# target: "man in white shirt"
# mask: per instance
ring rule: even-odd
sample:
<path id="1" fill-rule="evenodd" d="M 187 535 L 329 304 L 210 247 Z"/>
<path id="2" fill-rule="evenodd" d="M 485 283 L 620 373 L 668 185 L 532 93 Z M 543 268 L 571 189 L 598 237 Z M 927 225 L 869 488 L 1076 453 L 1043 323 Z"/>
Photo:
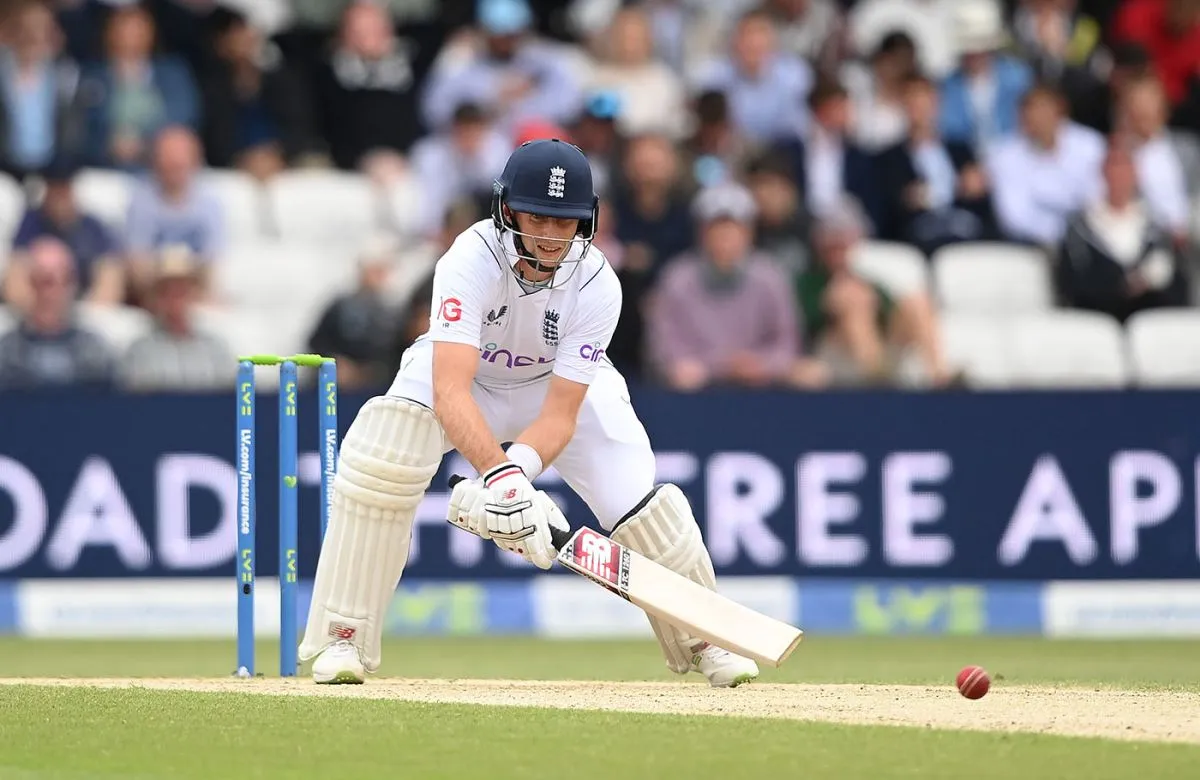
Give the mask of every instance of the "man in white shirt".
<path id="1" fill-rule="evenodd" d="M 1098 132 L 1067 120 L 1065 98 L 1054 88 L 1043 85 L 1030 90 L 1023 99 L 1020 132 L 994 145 L 987 154 L 986 163 L 999 225 L 1008 238 L 1048 247 L 1055 246 L 1063 238 L 1069 217 L 1090 202 L 1100 181 L 1100 171 L 1105 152 L 1105 142 Z"/>
<path id="2" fill-rule="evenodd" d="M 1129 82 L 1120 100 L 1117 120 L 1118 132 L 1126 135 L 1131 144 L 1138 177 L 1138 186 L 1152 219 L 1181 246 L 1187 239 L 1190 208 L 1184 163 L 1167 127 L 1167 120 L 1170 109 L 1161 82 L 1153 74 Z"/>
<path id="3" fill-rule="evenodd" d="M 318 566 L 300 659 L 313 660 L 312 675 L 317 683 L 360 683 L 380 666 L 383 619 L 407 560 L 415 513 L 446 452 L 456 449 L 482 476 L 456 483 L 450 498 L 448 520 L 547 570 L 557 554 L 553 538 L 568 531 L 568 523 L 550 497 L 530 484 L 551 463 L 616 541 L 714 590 L 714 570 L 689 504 L 677 485 L 654 485 L 655 459 L 647 434 L 631 405 L 625 381 L 604 355 L 621 312 L 621 289 L 614 271 L 593 244 L 599 207 L 588 160 L 578 148 L 554 138 L 526 143 L 513 152 L 495 185 L 491 218 L 466 229 L 436 264 L 428 330 L 406 352 L 388 394 L 370 399 L 360 410 L 341 447 L 331 517 Z M 668 665 L 675 673 L 700 672 L 715 687 L 732 687 L 758 677 L 756 664 L 650 618 Z"/>

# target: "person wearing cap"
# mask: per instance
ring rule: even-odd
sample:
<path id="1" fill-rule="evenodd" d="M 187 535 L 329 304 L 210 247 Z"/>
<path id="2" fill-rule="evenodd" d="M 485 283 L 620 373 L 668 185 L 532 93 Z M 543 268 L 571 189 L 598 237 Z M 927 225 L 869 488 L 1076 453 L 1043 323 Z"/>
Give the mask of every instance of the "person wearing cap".
<path id="1" fill-rule="evenodd" d="M 688 392 L 712 386 L 764 387 L 790 385 L 801 356 L 798 314 L 785 272 L 772 257 L 753 249 L 753 230 L 757 211 L 752 194 L 739 184 L 727 184 L 701 190 L 692 204 L 699 237 L 697 248 L 671 261 L 647 301 L 647 352 L 652 374 L 674 390 Z"/>
<path id="2" fill-rule="evenodd" d="M 686 95 L 681 77 L 667 64 L 655 58 L 654 33 L 647 10 L 635 4 L 618 9 L 605 33 L 595 37 L 595 50 L 588 85 L 590 89 L 611 92 L 619 99 L 621 110 L 614 118 L 618 131 L 625 136 L 653 132 L 666 134 L 675 139 L 683 138 L 687 130 Z"/>
<path id="3" fill-rule="evenodd" d="M 848 197 L 815 222 L 812 234 L 815 261 L 795 277 L 795 289 L 812 352 L 829 368 L 835 386 L 892 385 L 944 386 L 953 379 L 947 369 L 938 331 L 935 310 L 928 296 L 920 292 L 897 298 L 886 287 L 858 274 L 850 264 L 855 247 L 866 236 L 866 218 L 859 203 Z"/>
<path id="4" fill-rule="evenodd" d="M 72 187 L 78 167 L 67 158 L 58 158 L 40 173 L 45 189 L 41 202 L 28 208 L 21 220 L 13 239 L 11 260 L 4 283 L 3 298 L 9 305 L 21 309 L 32 299 L 28 251 L 33 242 L 46 237 L 58 239 L 68 247 L 75 264 L 76 289 L 82 300 L 100 304 L 117 304 L 123 302 L 126 291 L 126 267 L 118 239 L 114 231 L 93 215 L 81 212 Z"/>
<path id="5" fill-rule="evenodd" d="M 586 97 L 583 110 L 572 126 L 571 139 L 588 156 L 597 192 L 603 197 L 610 196 L 613 168 L 620 156 L 622 139 L 616 127 L 623 110 L 622 98 L 613 91 L 594 91 Z"/>
<path id="6" fill-rule="evenodd" d="M 196 307 L 202 293 L 201 264 L 187 245 L 167 245 L 158 252 L 145 305 L 154 317 L 153 329 L 132 342 L 121 359 L 117 373 L 119 386 L 126 392 L 201 392 L 232 388 L 236 373 L 234 356 L 228 345 L 217 336 L 197 329 L 194 322 Z"/>
<path id="7" fill-rule="evenodd" d="M 421 113 L 426 126 L 435 131 L 448 126 L 456 106 L 469 100 L 491 111 L 501 128 L 510 132 L 523 120 L 536 118 L 566 125 L 578 114 L 582 100 L 581 85 L 571 64 L 561 51 L 538 38 L 533 31 L 533 14 L 526 0 L 477 0 L 478 35 L 464 38 L 446 46 L 438 56 L 422 96 Z"/>
<path id="8" fill-rule="evenodd" d="M 1011 134 L 1018 130 L 1020 101 L 1033 82 L 1033 70 L 1024 61 L 1003 52 L 1008 40 L 998 0 L 954 0 L 954 29 L 959 48 L 959 67 L 942 83 L 941 122 L 943 137 L 948 140 L 969 143 L 980 153 L 993 141 Z"/>

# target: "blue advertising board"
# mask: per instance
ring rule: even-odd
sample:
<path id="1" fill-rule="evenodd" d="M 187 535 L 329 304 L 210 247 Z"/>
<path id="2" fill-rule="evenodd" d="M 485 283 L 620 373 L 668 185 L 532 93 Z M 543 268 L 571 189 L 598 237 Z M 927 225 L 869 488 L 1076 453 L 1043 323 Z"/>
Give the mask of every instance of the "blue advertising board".
<path id="1" fill-rule="evenodd" d="M 685 396 L 636 387 L 633 399 L 656 447 L 660 480 L 678 483 L 694 505 L 719 574 L 933 580 L 1164 579 L 1200 578 L 1199 394 L 1191 392 L 1102 392 L 977 394 L 836 393 L 810 394 L 716 392 Z M 50 577 L 233 576 L 236 502 L 233 393 L 208 396 L 7 395 L 0 404 L 0 579 Z M 407 576 L 423 579 L 523 578 L 535 571 L 522 561 L 446 524 L 446 477 L 463 465 L 448 457 L 420 509 Z M 315 398 L 300 396 L 300 570 L 306 578 L 314 570 L 319 541 Z M 258 571 L 270 576 L 277 548 L 275 414 L 258 414 Z M 563 501 L 574 523 L 591 522 L 587 508 L 551 475 L 538 482 Z M 340 420 L 343 435 L 365 397 L 342 394 Z M 260 410 L 274 409 L 275 396 L 263 395 Z"/>

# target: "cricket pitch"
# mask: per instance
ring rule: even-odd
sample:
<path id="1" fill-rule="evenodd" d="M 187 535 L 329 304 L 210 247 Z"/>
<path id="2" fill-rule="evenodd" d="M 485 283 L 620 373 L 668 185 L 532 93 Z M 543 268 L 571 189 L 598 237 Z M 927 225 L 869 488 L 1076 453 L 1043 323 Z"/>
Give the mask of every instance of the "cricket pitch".
<path id="1" fill-rule="evenodd" d="M 239 692 L 259 695 L 336 697 L 421 702 L 712 716 L 767 718 L 847 724 L 907 726 L 936 729 L 1032 733 L 1128 740 L 1200 744 L 1200 693 L 1164 690 L 1123 690 L 1100 687 L 998 686 L 980 701 L 965 700 L 950 686 L 839 684 L 752 684 L 733 690 L 714 690 L 697 683 L 484 680 L 375 678 L 360 686 L 317 686 L 307 679 L 260 678 L 251 680 L 196 678 L 105 679 L 101 678 L 0 678 L 0 685 L 27 685 L 167 690 L 213 693 Z"/>

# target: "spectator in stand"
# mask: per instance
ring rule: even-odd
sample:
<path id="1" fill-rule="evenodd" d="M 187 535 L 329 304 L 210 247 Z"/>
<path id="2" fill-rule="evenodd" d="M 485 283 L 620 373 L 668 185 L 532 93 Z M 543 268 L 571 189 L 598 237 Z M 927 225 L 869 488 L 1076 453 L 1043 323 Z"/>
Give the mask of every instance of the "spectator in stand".
<path id="1" fill-rule="evenodd" d="M 0 169 L 19 178 L 43 168 L 57 156 L 77 154 L 82 142 L 82 112 L 78 87 L 80 72 L 75 62 L 62 54 L 62 38 L 52 13 L 44 3 L 24 0 L 8 13 L 3 26 L 3 45 L 0 52 Z"/>
<path id="2" fill-rule="evenodd" d="M 869 207 L 872 221 L 877 223 L 875 174 L 872 157 L 850 140 L 848 133 L 852 123 L 851 104 L 848 91 L 835 80 L 821 79 L 808 97 L 812 120 L 810 131 L 804 139 L 796 138 L 778 143 L 775 149 L 791 158 L 795 177 L 804 194 L 806 207 L 810 214 L 819 215 L 838 204 L 845 194 L 849 194 Z"/>
<path id="3" fill-rule="evenodd" d="M 130 4 L 112 10 L 105 27 L 105 59 L 85 67 L 80 90 L 87 103 L 87 158 L 90 165 L 140 171 L 151 163 L 153 138 L 166 126 L 183 126 L 197 130 L 200 118 L 200 102 L 196 86 L 186 64 L 175 55 L 155 55 L 155 26 L 149 12 L 142 5 Z"/>
<path id="4" fill-rule="evenodd" d="M 134 340 L 121 360 L 118 370 L 118 382 L 123 390 L 136 392 L 200 392 L 231 388 L 235 380 L 235 359 L 227 344 L 214 335 L 197 330 L 195 326 L 195 310 L 200 292 L 200 269 L 190 250 L 183 246 L 165 248 L 159 252 L 153 273 L 154 277 L 145 305 L 154 317 L 153 331 Z"/>
<path id="5" fill-rule="evenodd" d="M 751 160 L 747 167 L 746 176 L 747 185 L 754 197 L 758 217 L 755 232 L 755 245 L 769 254 L 790 274 L 796 274 L 806 269 L 810 261 L 809 240 L 810 216 L 804 208 L 803 199 L 793 174 L 793 163 L 785 156 L 764 154 Z"/>
<path id="6" fill-rule="evenodd" d="M 694 230 L 686 194 L 682 188 L 678 152 L 670 139 L 656 134 L 632 138 L 626 146 L 622 173 L 624 185 L 613 200 L 613 208 L 618 226 L 617 236 L 631 254 L 644 255 L 648 266 L 658 269 L 669 259 L 690 247 Z"/>
<path id="7" fill-rule="evenodd" d="M 1012 22 L 1016 53 L 1031 64 L 1038 80 L 1058 86 L 1067 98 L 1073 114 L 1095 95 L 1101 83 L 1101 77 L 1112 57 L 1102 43 L 1103 30 L 1093 17 L 1079 10 L 1077 0 L 1019 0 Z"/>
<path id="8" fill-rule="evenodd" d="M 631 139 L 626 146 L 622 169 L 623 186 L 611 200 L 616 239 L 623 245 L 622 265 L 618 272 L 623 291 L 622 310 L 607 354 L 621 370 L 637 373 L 642 369 L 644 336 L 643 299 L 667 261 L 690 248 L 694 230 L 687 199 L 681 183 L 678 152 L 667 136 L 647 135 Z"/>
<path id="9" fill-rule="evenodd" d="M 619 165 L 621 140 L 617 128 L 619 119 L 624 109 L 619 96 L 614 92 L 598 91 L 587 96 L 583 110 L 571 129 L 571 141 L 586 154 L 593 174 L 593 186 L 601 197 L 608 197 L 612 184 L 614 167 Z"/>
<path id="10" fill-rule="evenodd" d="M 485 211 L 489 208 L 494 180 L 499 176 L 514 146 L 494 125 L 490 116 L 478 105 L 465 102 L 456 109 L 453 121 L 448 130 L 424 137 L 413 148 L 412 156 L 413 169 L 421 186 L 424 234 L 431 237 L 437 235 L 444 225 L 447 210 L 452 203 L 465 199 L 473 200 Z"/>
<path id="11" fill-rule="evenodd" d="M 526 0 L 478 0 L 478 35 L 468 33 L 456 41 L 449 43 L 438 56 L 422 99 L 422 114 L 427 125 L 434 130 L 446 127 L 455 107 L 465 101 L 475 102 L 493 113 L 503 131 L 510 132 L 524 120 L 535 118 L 565 125 L 578 116 L 582 99 L 581 84 L 572 66 L 561 52 L 538 38 L 533 31 L 533 16 Z"/>
<path id="12" fill-rule="evenodd" d="M 831 73 L 835 71 L 838 63 L 847 53 L 846 33 L 841 12 L 835 0 L 765 0 L 762 6 L 772 19 L 777 29 L 781 49 L 804 59 L 809 62 L 817 73 Z"/>
<path id="13" fill-rule="evenodd" d="M 346 6 L 332 51 L 321 63 L 316 78 L 316 90 L 322 132 L 335 165 L 344 170 L 365 170 L 374 175 L 386 178 L 404 168 L 402 159 L 424 132 L 417 114 L 421 77 L 434 54 L 408 40 L 399 40 L 386 10 L 377 3 L 356 0 Z"/>
<path id="14" fill-rule="evenodd" d="M 1010 135 L 1018 129 L 1021 98 L 1033 82 L 1032 70 L 1026 63 L 1001 51 L 1006 44 L 1006 34 L 998 0 L 956 0 L 954 28 L 960 51 L 960 65 L 942 84 L 942 134 L 947 140 L 970 143 L 981 156 L 990 143 Z"/>
<path id="15" fill-rule="evenodd" d="M 1187 94 L 1189 82 L 1200 69 L 1200 0 L 1127 0 L 1113 19 L 1112 39 L 1117 42 L 1130 42 L 1142 44 L 1150 54 L 1157 76 L 1161 80 L 1169 106 L 1180 104 Z"/>
<path id="16" fill-rule="evenodd" d="M 884 37 L 866 65 L 855 62 L 846 63 L 841 72 L 841 77 L 851 95 L 853 114 L 851 137 L 865 152 L 876 153 L 901 141 L 907 131 L 904 98 L 907 79 L 916 72 L 916 48 L 911 37 L 902 32 L 893 32 Z"/>
<path id="17" fill-rule="evenodd" d="M 955 9 L 964 0 L 858 0 L 851 8 L 848 18 L 848 33 L 852 49 L 864 57 L 877 50 L 885 36 L 895 32 L 904 32 L 914 41 L 921 71 L 935 81 L 940 81 L 955 69 L 958 52 L 955 37 L 952 33 L 955 29 Z"/>
<path id="18" fill-rule="evenodd" d="M 108 347 L 99 336 L 79 327 L 75 320 L 76 291 L 75 264 L 68 247 L 56 238 L 42 238 L 32 244 L 29 251 L 30 275 L 33 297 L 28 309 L 14 331 L 0 337 L 0 390 L 45 390 L 56 388 L 108 389 L 112 384 L 113 359 Z"/>
<path id="19" fill-rule="evenodd" d="M 697 189 L 736 179 L 742 172 L 746 163 L 756 150 L 735 124 L 730 113 L 729 101 L 724 92 L 712 90 L 701 93 L 695 100 L 695 130 L 685 146 L 683 163 L 690 189 Z"/>
<path id="20" fill-rule="evenodd" d="M 855 201 L 848 199 L 816 222 L 813 234 L 815 262 L 796 278 L 796 289 L 805 332 L 817 359 L 830 370 L 833 384 L 844 386 L 865 385 L 897 385 L 944 386 L 953 380 L 947 370 L 932 301 L 925 293 L 915 293 L 898 300 L 883 287 L 853 271 L 850 258 L 866 233 L 865 215 Z"/>
<path id="21" fill-rule="evenodd" d="M 621 8 L 614 17 L 607 33 L 597 38 L 599 49 L 588 86 L 593 91 L 610 91 L 619 96 L 621 112 L 617 120 L 617 129 L 626 136 L 648 133 L 662 133 L 677 139 L 682 138 L 687 129 L 684 87 L 679 75 L 663 62 L 655 59 L 653 33 L 646 8 L 634 5 Z"/>
<path id="22" fill-rule="evenodd" d="M 397 311 L 386 293 L 396 260 L 395 244 L 377 240 L 369 243 L 360 254 L 358 285 L 354 290 L 338 297 L 326 308 L 309 340 L 309 348 L 314 352 L 335 357 L 338 362 L 339 382 L 349 390 L 386 384 L 394 370 L 389 358 L 397 327 Z"/>
<path id="23" fill-rule="evenodd" d="M 1109 146 L 1103 168 L 1104 192 L 1071 218 L 1055 270 L 1058 290 L 1069 306 L 1107 313 L 1123 322 L 1134 313 L 1149 308 L 1189 305 L 1188 283 L 1182 270 L 1183 264 L 1170 235 L 1155 224 L 1147 204 L 1138 194 L 1138 176 L 1133 156 L 1126 143 L 1118 141 Z"/>
<path id="24" fill-rule="evenodd" d="M 126 268 L 117 238 L 105 224 L 94 216 L 80 211 L 73 190 L 76 168 L 69 160 L 59 159 L 42 171 L 45 190 L 41 203 L 27 210 L 13 240 L 13 250 L 5 285 L 3 298 L 13 307 L 24 310 L 33 302 L 34 294 L 31 279 L 32 268 L 28 252 L 35 241 L 48 237 L 61 241 L 69 248 L 75 263 L 76 288 L 82 299 L 96 304 L 118 304 L 124 302 L 126 291 Z"/>
<path id="25" fill-rule="evenodd" d="M 430 310 L 433 292 L 433 270 L 437 262 L 453 244 L 457 237 L 487 215 L 487 211 L 480 211 L 477 203 L 467 200 L 454 203 L 447 210 L 441 231 L 432 238 L 415 246 L 406 246 L 392 270 L 387 288 L 387 297 L 396 308 L 396 326 L 391 346 L 390 366 L 398 365 L 405 350 L 420 336 L 428 330 L 430 322 Z"/>
<path id="26" fill-rule="evenodd" d="M 200 272 L 201 293 L 208 292 L 209 266 L 220 258 L 227 241 L 224 206 L 213 191 L 200 180 L 201 150 L 195 135 L 187 128 L 175 127 L 164 130 L 154 141 L 153 175 L 140 179 L 132 193 L 126 224 L 126 241 L 136 298 L 146 290 L 153 278 L 155 252 L 165 247 L 180 244 L 189 248 L 203 267 Z"/>
<path id="27" fill-rule="evenodd" d="M 702 190 L 693 203 L 700 236 L 697 248 L 672 261 L 655 286 L 649 308 L 647 352 L 654 375 L 672 389 L 686 393 L 712 386 L 768 387 L 818 382 L 819 374 L 801 361 L 799 319 L 794 298 L 789 294 L 787 276 L 772 258 L 754 249 L 752 241 L 756 207 L 752 195 L 740 185 L 728 184 Z"/>
<path id="28" fill-rule="evenodd" d="M 770 15 L 763 10 L 753 10 L 743 15 L 737 23 L 730 45 L 729 55 L 702 68 L 695 84 L 696 91 L 717 90 L 725 94 L 734 126 L 752 142 L 761 144 L 804 135 L 808 128 L 809 117 L 805 102 L 814 80 L 812 68 L 805 60 L 779 48 L 775 26 Z"/>
<path id="29" fill-rule="evenodd" d="M 1137 169 L 1139 190 L 1157 224 L 1171 234 L 1176 243 L 1182 245 L 1187 239 L 1190 208 L 1183 161 L 1166 125 L 1169 108 L 1161 83 L 1156 76 L 1148 76 L 1129 83 L 1124 91 L 1119 105 L 1115 131 L 1130 143 Z"/>
<path id="30" fill-rule="evenodd" d="M 943 246 L 957 242 L 999 239 L 988 180 L 969 143 L 943 140 L 938 127 L 939 97 L 937 85 L 924 76 L 914 75 L 909 77 L 904 88 L 904 105 L 906 113 L 907 137 L 879 155 L 875 168 L 874 189 L 878 192 L 880 221 L 878 236 L 886 240 L 910 243 L 929 255 Z"/>
<path id="31" fill-rule="evenodd" d="M 1080 104 L 1072 106 L 1072 119 L 1096 130 L 1107 137 L 1113 132 L 1119 104 L 1129 85 L 1153 74 L 1153 67 L 1146 49 L 1139 44 L 1128 43 L 1115 46 L 1112 55 L 1112 66 L 1105 81 L 1100 82 L 1091 93 L 1080 99 Z"/>
<path id="32" fill-rule="evenodd" d="M 323 143 L 317 136 L 313 109 L 306 84 L 284 59 L 278 47 L 265 39 L 241 12 L 219 7 L 209 18 L 215 62 L 201 79 L 204 110 L 201 136 L 208 164 L 217 168 L 239 168 L 262 180 L 305 158 L 322 152 Z"/>
<path id="33" fill-rule="evenodd" d="M 1040 84 L 1027 93 L 1022 101 L 1020 133 L 995 145 L 986 158 L 986 166 L 992 186 L 997 217 L 1002 232 L 1010 239 L 1049 248 L 1057 245 L 1064 235 L 1069 217 L 1088 203 L 1097 187 L 1105 146 L 1104 138 L 1093 130 L 1067 120 L 1065 98 L 1055 87 Z"/>

